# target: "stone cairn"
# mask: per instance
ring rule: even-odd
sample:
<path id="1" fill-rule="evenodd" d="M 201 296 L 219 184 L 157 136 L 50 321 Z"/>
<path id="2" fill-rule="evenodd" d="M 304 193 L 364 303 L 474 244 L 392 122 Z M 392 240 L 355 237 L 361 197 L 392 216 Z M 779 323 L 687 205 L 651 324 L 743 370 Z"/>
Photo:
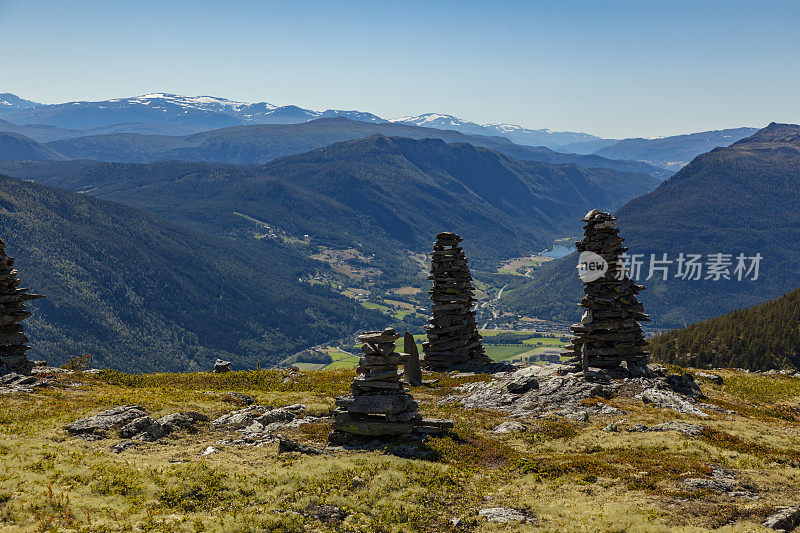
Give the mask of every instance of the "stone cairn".
<path id="1" fill-rule="evenodd" d="M 394 353 L 395 341 L 402 336 L 396 334 L 392 328 L 377 332 L 368 332 L 358 336 L 358 341 L 363 343 L 362 350 L 363 354 L 356 369 L 357 375 L 351 385 L 351 395 L 341 396 L 335 400 L 336 408 L 333 414 L 334 419 L 329 441 L 334 444 L 345 444 L 369 440 L 391 438 L 416 432 L 425 433 L 438 433 L 452 426 L 452 422 L 444 420 L 423 419 L 418 412 L 418 405 L 401 381 L 397 366 L 406 362 L 409 356 L 404 353 Z"/>
<path id="2" fill-rule="evenodd" d="M 428 341 L 423 344 L 424 358 L 424 366 L 436 370 L 444 370 L 467 363 L 487 364 L 492 362 L 485 354 L 475 319 L 475 313 L 472 307 L 475 301 L 472 292 L 471 277 L 464 252 L 457 244 L 463 240 L 457 235 L 449 232 L 444 232 L 437 235 L 432 254 L 431 270 L 428 279 L 433 280 L 433 287 L 429 292 L 432 302 L 432 316 L 427 327 L 427 335 Z"/>
<path id="3" fill-rule="evenodd" d="M 26 288 L 19 288 L 20 282 L 17 276 L 17 270 L 13 268 L 15 259 L 7 256 L 5 252 L 5 242 L 0 238 L 0 375 L 12 372 L 29 375 L 34 365 L 27 359 L 26 352 L 31 347 L 26 344 L 30 341 L 23 332 L 23 327 L 20 322 L 32 315 L 25 308 L 25 301 L 43 298 L 44 296 L 29 293 Z"/>
<path id="4" fill-rule="evenodd" d="M 591 368 L 597 368 L 612 372 L 624 362 L 629 375 L 638 376 L 646 374 L 648 355 L 644 348 L 647 344 L 639 322 L 650 320 L 635 295 L 645 288 L 636 284 L 630 279 L 627 272 L 620 273 L 621 263 L 620 255 L 629 249 L 621 245 L 624 239 L 619 236 L 615 217 L 608 213 L 593 210 L 582 219 L 585 223 L 583 240 L 576 242 L 578 252 L 592 252 L 602 257 L 608 264 L 608 269 L 601 278 L 583 283 L 585 295 L 579 306 L 585 308 L 580 324 L 575 324 L 570 328 L 574 335 L 571 343 L 565 346 L 573 357 L 571 362 L 586 373 Z"/>

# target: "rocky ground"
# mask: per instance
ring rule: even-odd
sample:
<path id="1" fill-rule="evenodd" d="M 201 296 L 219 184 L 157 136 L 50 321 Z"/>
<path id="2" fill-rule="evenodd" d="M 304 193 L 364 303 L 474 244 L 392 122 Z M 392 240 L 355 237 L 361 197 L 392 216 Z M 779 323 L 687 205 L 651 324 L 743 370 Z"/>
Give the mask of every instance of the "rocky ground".
<path id="1" fill-rule="evenodd" d="M 650 377 L 616 380 L 570 372 L 562 365 L 518 367 L 494 365 L 490 375 L 472 372 L 424 373 L 424 385 L 410 388 L 424 416 L 453 419 L 455 427 L 443 437 L 410 436 L 395 442 L 371 441 L 358 448 L 328 445 L 334 399 L 347 390 L 353 371 L 303 372 L 292 370 L 195 374 L 128 375 L 112 372 L 68 372 L 40 367 L 34 377 L 5 377 L 0 383 L 3 401 L 0 410 L 0 531 L 624 531 L 789 531 L 800 522 L 800 377 L 792 374 L 753 374 L 734 370 L 700 371 L 652 366 Z"/>

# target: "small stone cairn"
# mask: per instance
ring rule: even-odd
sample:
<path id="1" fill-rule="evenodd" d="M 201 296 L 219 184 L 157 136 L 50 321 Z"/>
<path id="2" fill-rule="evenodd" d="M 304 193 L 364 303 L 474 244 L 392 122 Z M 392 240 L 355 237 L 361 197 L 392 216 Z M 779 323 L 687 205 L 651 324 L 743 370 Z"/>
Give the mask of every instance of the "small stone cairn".
<path id="1" fill-rule="evenodd" d="M 424 367 L 436 370 L 445 370 L 468 363 L 488 364 L 492 361 L 485 354 L 478 331 L 473 306 L 475 300 L 472 294 L 471 276 L 463 249 L 457 245 L 463 240 L 458 235 L 448 232 L 439 233 L 435 242 L 429 279 L 433 281 L 433 287 L 429 292 L 432 302 L 432 316 L 427 327 L 428 341 L 423 344 L 424 358 Z"/>
<path id="2" fill-rule="evenodd" d="M 619 236 L 615 217 L 608 213 L 593 210 L 584 217 L 584 238 L 576 243 L 578 252 L 592 252 L 601 256 L 608 264 L 608 269 L 603 276 L 596 280 L 584 283 L 585 295 L 579 305 L 586 309 L 579 324 L 572 325 L 570 329 L 574 334 L 571 344 L 565 346 L 569 352 L 565 355 L 572 355 L 572 363 L 585 372 L 591 368 L 602 369 L 611 374 L 624 362 L 629 376 L 640 376 L 647 373 L 648 353 L 644 350 L 647 344 L 639 322 L 649 320 L 636 296 L 644 287 L 633 282 L 625 272 L 620 276 L 620 255 L 629 249 L 621 245 L 624 239 Z"/>
<path id="3" fill-rule="evenodd" d="M 418 405 L 401 381 L 397 366 L 407 361 L 408 354 L 394 352 L 396 340 L 401 337 L 392 328 L 381 331 L 364 333 L 358 337 L 358 341 L 363 343 L 362 350 L 363 354 L 356 369 L 357 375 L 351 385 L 352 394 L 338 397 L 335 402 L 334 419 L 329 441 L 333 444 L 346 444 L 363 441 L 396 437 L 414 432 L 425 433 L 437 433 L 452 426 L 452 422 L 447 420 L 423 419 L 418 412 Z"/>
<path id="4" fill-rule="evenodd" d="M 0 238 L 0 375 L 12 372 L 23 374 L 30 374 L 34 365 L 27 359 L 26 352 L 31 348 L 26 344 L 30 341 L 23 332 L 23 327 L 20 322 L 32 315 L 25 309 L 25 301 L 44 298 L 44 296 L 29 293 L 27 288 L 19 288 L 20 281 L 17 277 L 17 270 L 13 268 L 15 259 L 7 256 L 5 252 L 5 242 Z"/>

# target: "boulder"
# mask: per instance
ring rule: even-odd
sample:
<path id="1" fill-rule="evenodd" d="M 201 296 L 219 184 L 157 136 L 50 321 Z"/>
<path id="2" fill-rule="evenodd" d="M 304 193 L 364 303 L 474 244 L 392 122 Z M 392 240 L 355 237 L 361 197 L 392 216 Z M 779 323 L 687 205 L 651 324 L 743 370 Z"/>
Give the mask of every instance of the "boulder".
<path id="1" fill-rule="evenodd" d="M 240 429 L 251 425 L 253 421 L 267 411 L 267 408 L 259 405 L 253 405 L 246 408 L 232 411 L 220 416 L 211 423 L 215 429 L 230 430 Z"/>
<path id="2" fill-rule="evenodd" d="M 800 527 L 800 505 L 792 507 L 778 507 L 773 514 L 768 517 L 762 525 L 777 531 L 790 532 Z"/>
<path id="3" fill-rule="evenodd" d="M 653 387 L 642 392 L 641 397 L 642 401 L 647 404 L 652 404 L 663 408 L 672 409 L 680 413 L 691 414 L 701 417 L 709 416 L 696 407 L 691 400 L 669 389 L 661 389 Z"/>
<path id="4" fill-rule="evenodd" d="M 231 363 L 230 361 L 226 361 L 219 359 L 217 359 L 214 365 L 213 372 L 216 373 L 222 373 L 229 372 Z"/>
<path id="5" fill-rule="evenodd" d="M 121 428 L 136 419 L 142 417 L 147 416 L 147 412 L 143 407 L 135 405 L 125 405 L 116 407 L 99 413 L 95 416 L 83 418 L 65 426 L 66 431 L 73 435 L 92 434 L 101 434 L 110 429 Z"/>
<path id="6" fill-rule="evenodd" d="M 698 372 L 697 377 L 713 383 L 718 385 L 722 385 L 724 381 L 722 377 L 718 375 L 704 372 Z"/>

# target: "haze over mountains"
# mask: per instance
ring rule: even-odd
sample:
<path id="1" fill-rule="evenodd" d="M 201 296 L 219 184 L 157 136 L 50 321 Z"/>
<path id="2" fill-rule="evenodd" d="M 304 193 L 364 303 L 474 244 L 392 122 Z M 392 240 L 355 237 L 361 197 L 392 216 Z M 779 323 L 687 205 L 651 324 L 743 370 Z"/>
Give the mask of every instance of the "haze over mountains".
<path id="1" fill-rule="evenodd" d="M 489 137 L 502 137 L 520 145 L 542 147 L 583 155 L 595 154 L 612 159 L 635 159 L 674 171 L 694 157 L 717 146 L 726 146 L 756 130 L 751 127 L 651 139 L 605 139 L 586 133 L 553 131 L 549 129 L 532 129 L 509 123 L 480 124 L 445 114 L 434 113 L 385 119 L 368 112 L 335 110 L 315 111 L 293 105 L 278 106 L 265 102 L 254 103 L 238 102 L 219 97 L 203 96 L 188 97 L 167 93 L 154 93 L 135 97 L 93 102 L 71 102 L 60 104 L 39 104 L 4 92 L 0 97 L 0 118 L 7 124 L 0 123 L 0 131 L 13 131 L 43 142 L 90 135 L 113 133 L 131 133 L 173 135 L 185 135 L 237 125 L 266 124 L 298 124 L 322 118 L 344 117 L 355 121 L 377 124 L 390 122 Z M 388 135 L 395 134 L 388 131 L 376 132 Z M 48 125 L 36 129 L 34 125 Z"/>
<path id="2" fill-rule="evenodd" d="M 800 286 L 800 213 L 800 126 L 774 123 L 727 148 L 718 148 L 700 156 L 650 193 L 632 200 L 617 210 L 618 224 L 631 254 L 643 254 L 646 259 L 653 253 L 660 259 L 665 252 L 674 261 L 680 253 L 727 254 L 763 255 L 758 281 L 711 280 L 689 281 L 672 276 L 662 282 L 659 274 L 644 282 L 648 289 L 640 295 L 656 326 L 681 326 L 777 297 Z M 580 284 L 575 273 L 576 257 L 570 256 L 543 268 L 536 279 L 508 294 L 508 304 L 522 311 L 560 318 L 575 318 L 574 308 L 570 305 L 580 293 Z"/>

